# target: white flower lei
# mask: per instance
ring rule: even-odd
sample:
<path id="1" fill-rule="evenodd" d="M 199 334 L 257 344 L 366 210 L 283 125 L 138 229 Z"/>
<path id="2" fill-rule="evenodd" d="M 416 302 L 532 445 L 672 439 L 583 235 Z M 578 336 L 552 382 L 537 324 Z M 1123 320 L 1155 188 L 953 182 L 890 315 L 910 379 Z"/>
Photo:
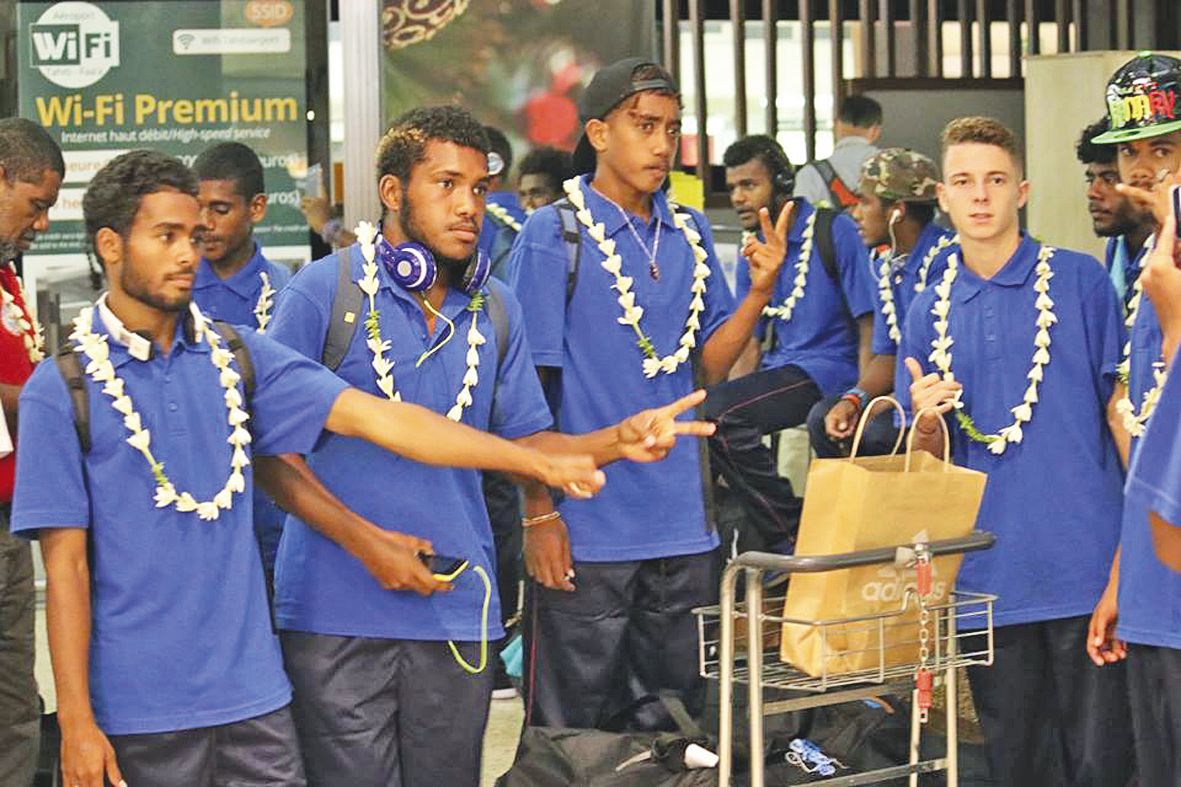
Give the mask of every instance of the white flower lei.
<path id="1" fill-rule="evenodd" d="M 1120 415 L 1126 431 L 1133 437 L 1141 437 L 1146 430 L 1147 425 L 1159 401 L 1167 375 L 1163 357 L 1153 364 L 1154 386 L 1143 395 L 1140 413 L 1136 412 L 1128 391 L 1116 404 L 1116 410 Z M 1138 317 L 1143 298 L 1143 281 L 1138 276 L 1133 286 L 1134 295 L 1129 303 L 1128 313 L 1125 322 L 1129 335 Z M 1131 349 L 1130 337 L 1123 349 L 1122 358 L 1117 368 L 1117 375 L 1127 386 L 1129 382 Z M 1156 235 L 1149 238 L 1145 245 L 1143 259 L 1146 259 L 1155 244 Z"/>
<path id="2" fill-rule="evenodd" d="M 486 212 L 491 215 L 516 233 L 520 233 L 522 229 L 522 224 L 518 221 L 502 206 L 496 203 L 488 202 L 486 205 Z"/>
<path id="3" fill-rule="evenodd" d="M 794 279 L 792 291 L 780 306 L 765 306 L 762 313 L 764 316 L 777 318 L 786 322 L 792 319 L 795 306 L 804 295 L 813 247 L 814 232 L 818 211 L 814 211 L 807 219 L 803 233 L 801 246 L 796 265 L 796 274 Z"/>
<path id="4" fill-rule="evenodd" d="M 375 295 L 380 286 L 378 278 L 378 265 L 375 260 L 378 229 L 371 223 L 362 221 L 357 225 L 355 232 L 364 260 L 362 267 L 363 275 L 356 283 L 369 298 L 369 313 L 365 322 L 367 334 L 366 344 L 372 355 L 371 365 L 374 370 L 378 387 L 390 401 L 401 401 L 400 392 L 395 390 L 392 374 L 393 362 L 385 358 L 385 352 L 391 348 L 391 342 L 381 338 L 380 316 L 375 304 Z M 484 304 L 484 294 L 478 293 L 471 298 L 467 310 L 473 313 L 467 336 L 468 348 L 466 358 L 466 371 L 454 404 L 445 416 L 456 422 L 462 420 L 463 411 L 473 403 L 472 391 L 478 383 L 479 346 L 486 343 L 486 339 L 477 328 L 478 315 Z"/>
<path id="5" fill-rule="evenodd" d="M 273 297 L 276 291 L 271 286 L 268 272 L 261 271 L 259 275 L 262 283 L 260 294 L 253 311 L 256 318 L 258 334 L 265 333 L 265 329 L 271 318 L 270 311 L 273 305 Z"/>
<path id="6" fill-rule="evenodd" d="M 194 303 L 189 305 L 197 342 L 206 341 L 210 347 L 210 360 L 219 372 L 219 382 L 225 390 L 224 398 L 230 434 L 226 441 L 233 447 L 230 474 L 222 489 L 209 501 L 200 502 L 189 492 L 178 492 L 164 471 L 164 464 L 155 458 L 150 449 L 150 431 L 145 428 L 122 379 L 118 377 L 110 360 L 107 336 L 93 332 L 95 307 L 84 307 L 75 319 L 70 339 L 76 343 L 75 351 L 86 355 L 85 373 L 102 386 L 102 392 L 110 397 L 112 406 L 122 417 L 124 426 L 131 435 L 126 442 L 141 453 L 150 467 L 156 481 L 155 502 L 157 509 L 172 505 L 179 513 L 194 512 L 203 520 L 216 520 L 222 509 L 231 510 L 233 494 L 245 492 L 245 481 L 242 469 L 251 463 L 244 447 L 251 443 L 251 435 L 244 425 L 250 416 L 243 408 L 243 399 L 237 387 L 241 375 L 232 368 L 233 353 L 220 347 L 220 337 Z"/>
<path id="7" fill-rule="evenodd" d="M 23 308 L 16 302 L 15 298 L 6 288 L 0 287 L 0 300 L 2 300 L 2 307 L 8 314 L 10 320 L 18 326 L 27 355 L 30 361 L 35 364 L 44 359 L 44 334 L 42 326 L 33 318 L 28 310 L 28 298 L 22 280 L 17 276 L 17 284 L 25 307 Z M 13 271 L 13 266 L 10 261 L 9 268 Z"/>
<path id="8" fill-rule="evenodd" d="M 578 176 L 564 182 L 563 188 L 570 202 L 576 209 L 576 217 L 596 242 L 605 259 L 600 265 L 616 279 L 611 288 L 619 293 L 617 300 L 623 311 L 623 316 L 616 319 L 619 324 L 631 327 L 638 338 L 637 344 L 644 356 L 642 367 L 645 377 L 654 378 L 658 373 L 673 374 L 682 363 L 688 362 L 690 353 L 696 346 L 696 333 L 700 328 L 700 314 L 704 309 L 704 295 L 707 289 L 706 280 L 711 274 L 706 260 L 708 255 L 700 243 L 701 236 L 680 212 L 673 211 L 674 224 L 681 230 L 693 252 L 694 262 L 693 280 L 690 289 L 693 296 L 690 304 L 684 333 L 680 337 L 678 349 L 674 353 L 661 357 L 639 324 L 645 310 L 635 303 L 635 293 L 631 290 L 635 278 L 622 275 L 622 257 L 615 252 L 615 241 L 606 237 L 605 224 L 595 221 L 587 207 Z"/>
<path id="9" fill-rule="evenodd" d="M 1038 387 L 1044 377 L 1044 367 L 1050 363 L 1050 329 L 1058 320 L 1053 311 L 1053 302 L 1049 295 L 1050 280 L 1054 275 L 1049 261 L 1057 250 L 1044 244 L 1039 253 L 1036 267 L 1037 277 L 1033 286 L 1038 295 L 1035 302 L 1037 313 L 1032 368 L 1026 376 L 1030 381 L 1022 403 L 1011 409 L 1015 422 L 992 435 L 979 432 L 957 396 L 956 407 L 957 421 L 970 439 L 987 444 L 990 453 L 1002 455 L 1009 443 L 1020 443 L 1023 438 L 1022 424 L 1031 422 L 1033 406 L 1038 402 Z M 954 342 L 948 333 L 951 288 L 959 269 L 958 255 L 951 254 L 941 283 L 935 287 L 938 298 L 932 310 L 936 337 L 931 343 L 933 350 L 928 358 L 942 374 L 944 380 L 953 381 L 951 346 Z"/>
<path id="10" fill-rule="evenodd" d="M 898 326 L 898 318 L 893 291 L 890 281 L 891 260 L 884 256 L 879 271 L 879 294 L 883 305 L 882 312 L 886 322 L 890 339 L 897 345 L 901 342 L 901 332 Z M 928 250 L 918 269 L 918 278 L 912 290 L 917 294 L 925 290 L 928 274 L 933 261 L 941 251 L 958 242 L 958 235 L 952 236 L 943 235 L 935 246 Z"/>

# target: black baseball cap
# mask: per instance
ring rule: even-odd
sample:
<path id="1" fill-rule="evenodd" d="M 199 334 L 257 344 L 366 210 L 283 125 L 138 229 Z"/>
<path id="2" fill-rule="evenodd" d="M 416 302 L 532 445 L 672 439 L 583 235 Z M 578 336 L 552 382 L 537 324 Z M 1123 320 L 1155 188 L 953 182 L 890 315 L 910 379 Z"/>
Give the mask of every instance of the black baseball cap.
<path id="1" fill-rule="evenodd" d="M 578 100 L 579 119 L 584 128 L 573 155 L 574 170 L 577 175 L 592 172 L 596 165 L 596 154 L 585 133 L 585 124 L 592 119 L 603 119 L 624 100 L 637 93 L 653 90 L 678 94 L 679 89 L 675 81 L 670 78 L 634 80 L 633 76 L 641 68 L 660 65 L 645 59 L 632 57 L 620 60 L 599 70 Z"/>

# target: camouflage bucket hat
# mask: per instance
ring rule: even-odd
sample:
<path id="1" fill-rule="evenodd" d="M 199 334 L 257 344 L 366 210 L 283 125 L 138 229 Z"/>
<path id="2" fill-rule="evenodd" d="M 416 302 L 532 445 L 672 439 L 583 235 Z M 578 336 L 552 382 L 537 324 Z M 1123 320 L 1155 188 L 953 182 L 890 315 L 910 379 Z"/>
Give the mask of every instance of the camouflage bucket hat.
<path id="1" fill-rule="evenodd" d="M 1093 139 L 1094 144 L 1113 144 L 1164 135 L 1181 129 L 1181 103 L 1178 99 L 1181 88 L 1181 60 L 1165 55 L 1143 52 L 1115 71 L 1108 83 L 1105 94 L 1111 130 Z"/>
<path id="2" fill-rule="evenodd" d="M 870 157 L 864 164 L 861 171 L 861 180 L 871 185 L 872 193 L 883 200 L 928 203 L 936 202 L 936 188 L 939 178 L 938 168 L 930 158 L 912 150 L 903 148 L 887 148 Z"/>

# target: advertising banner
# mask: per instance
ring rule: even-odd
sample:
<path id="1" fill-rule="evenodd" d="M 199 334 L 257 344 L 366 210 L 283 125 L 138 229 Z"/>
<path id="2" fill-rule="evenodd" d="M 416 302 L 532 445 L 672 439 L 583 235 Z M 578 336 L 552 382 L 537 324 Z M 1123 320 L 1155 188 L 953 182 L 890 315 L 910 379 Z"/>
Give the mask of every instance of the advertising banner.
<path id="1" fill-rule="evenodd" d="M 51 227 L 26 256 L 26 267 L 33 276 L 60 279 L 85 271 L 85 242 L 81 203 L 87 185 L 95 172 L 121 152 L 148 147 L 178 156 L 189 165 L 204 148 L 223 141 L 238 141 L 255 149 L 263 163 L 269 202 L 266 218 L 254 233 L 272 260 L 307 260 L 308 229 L 299 210 L 300 186 L 307 169 L 307 114 L 303 0 L 190 0 L 186 2 L 21 2 L 18 7 L 19 114 L 43 125 L 60 142 L 68 167 L 58 203 L 50 213 Z"/>

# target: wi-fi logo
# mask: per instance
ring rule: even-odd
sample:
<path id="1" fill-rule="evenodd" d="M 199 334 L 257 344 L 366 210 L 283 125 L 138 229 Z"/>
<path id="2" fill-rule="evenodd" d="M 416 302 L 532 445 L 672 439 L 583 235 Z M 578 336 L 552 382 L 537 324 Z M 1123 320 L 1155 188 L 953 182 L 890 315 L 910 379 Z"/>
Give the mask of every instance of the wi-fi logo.
<path id="1" fill-rule="evenodd" d="M 182 32 L 175 35 L 175 40 L 181 50 L 187 51 L 195 40 L 196 37 L 191 33 Z"/>

